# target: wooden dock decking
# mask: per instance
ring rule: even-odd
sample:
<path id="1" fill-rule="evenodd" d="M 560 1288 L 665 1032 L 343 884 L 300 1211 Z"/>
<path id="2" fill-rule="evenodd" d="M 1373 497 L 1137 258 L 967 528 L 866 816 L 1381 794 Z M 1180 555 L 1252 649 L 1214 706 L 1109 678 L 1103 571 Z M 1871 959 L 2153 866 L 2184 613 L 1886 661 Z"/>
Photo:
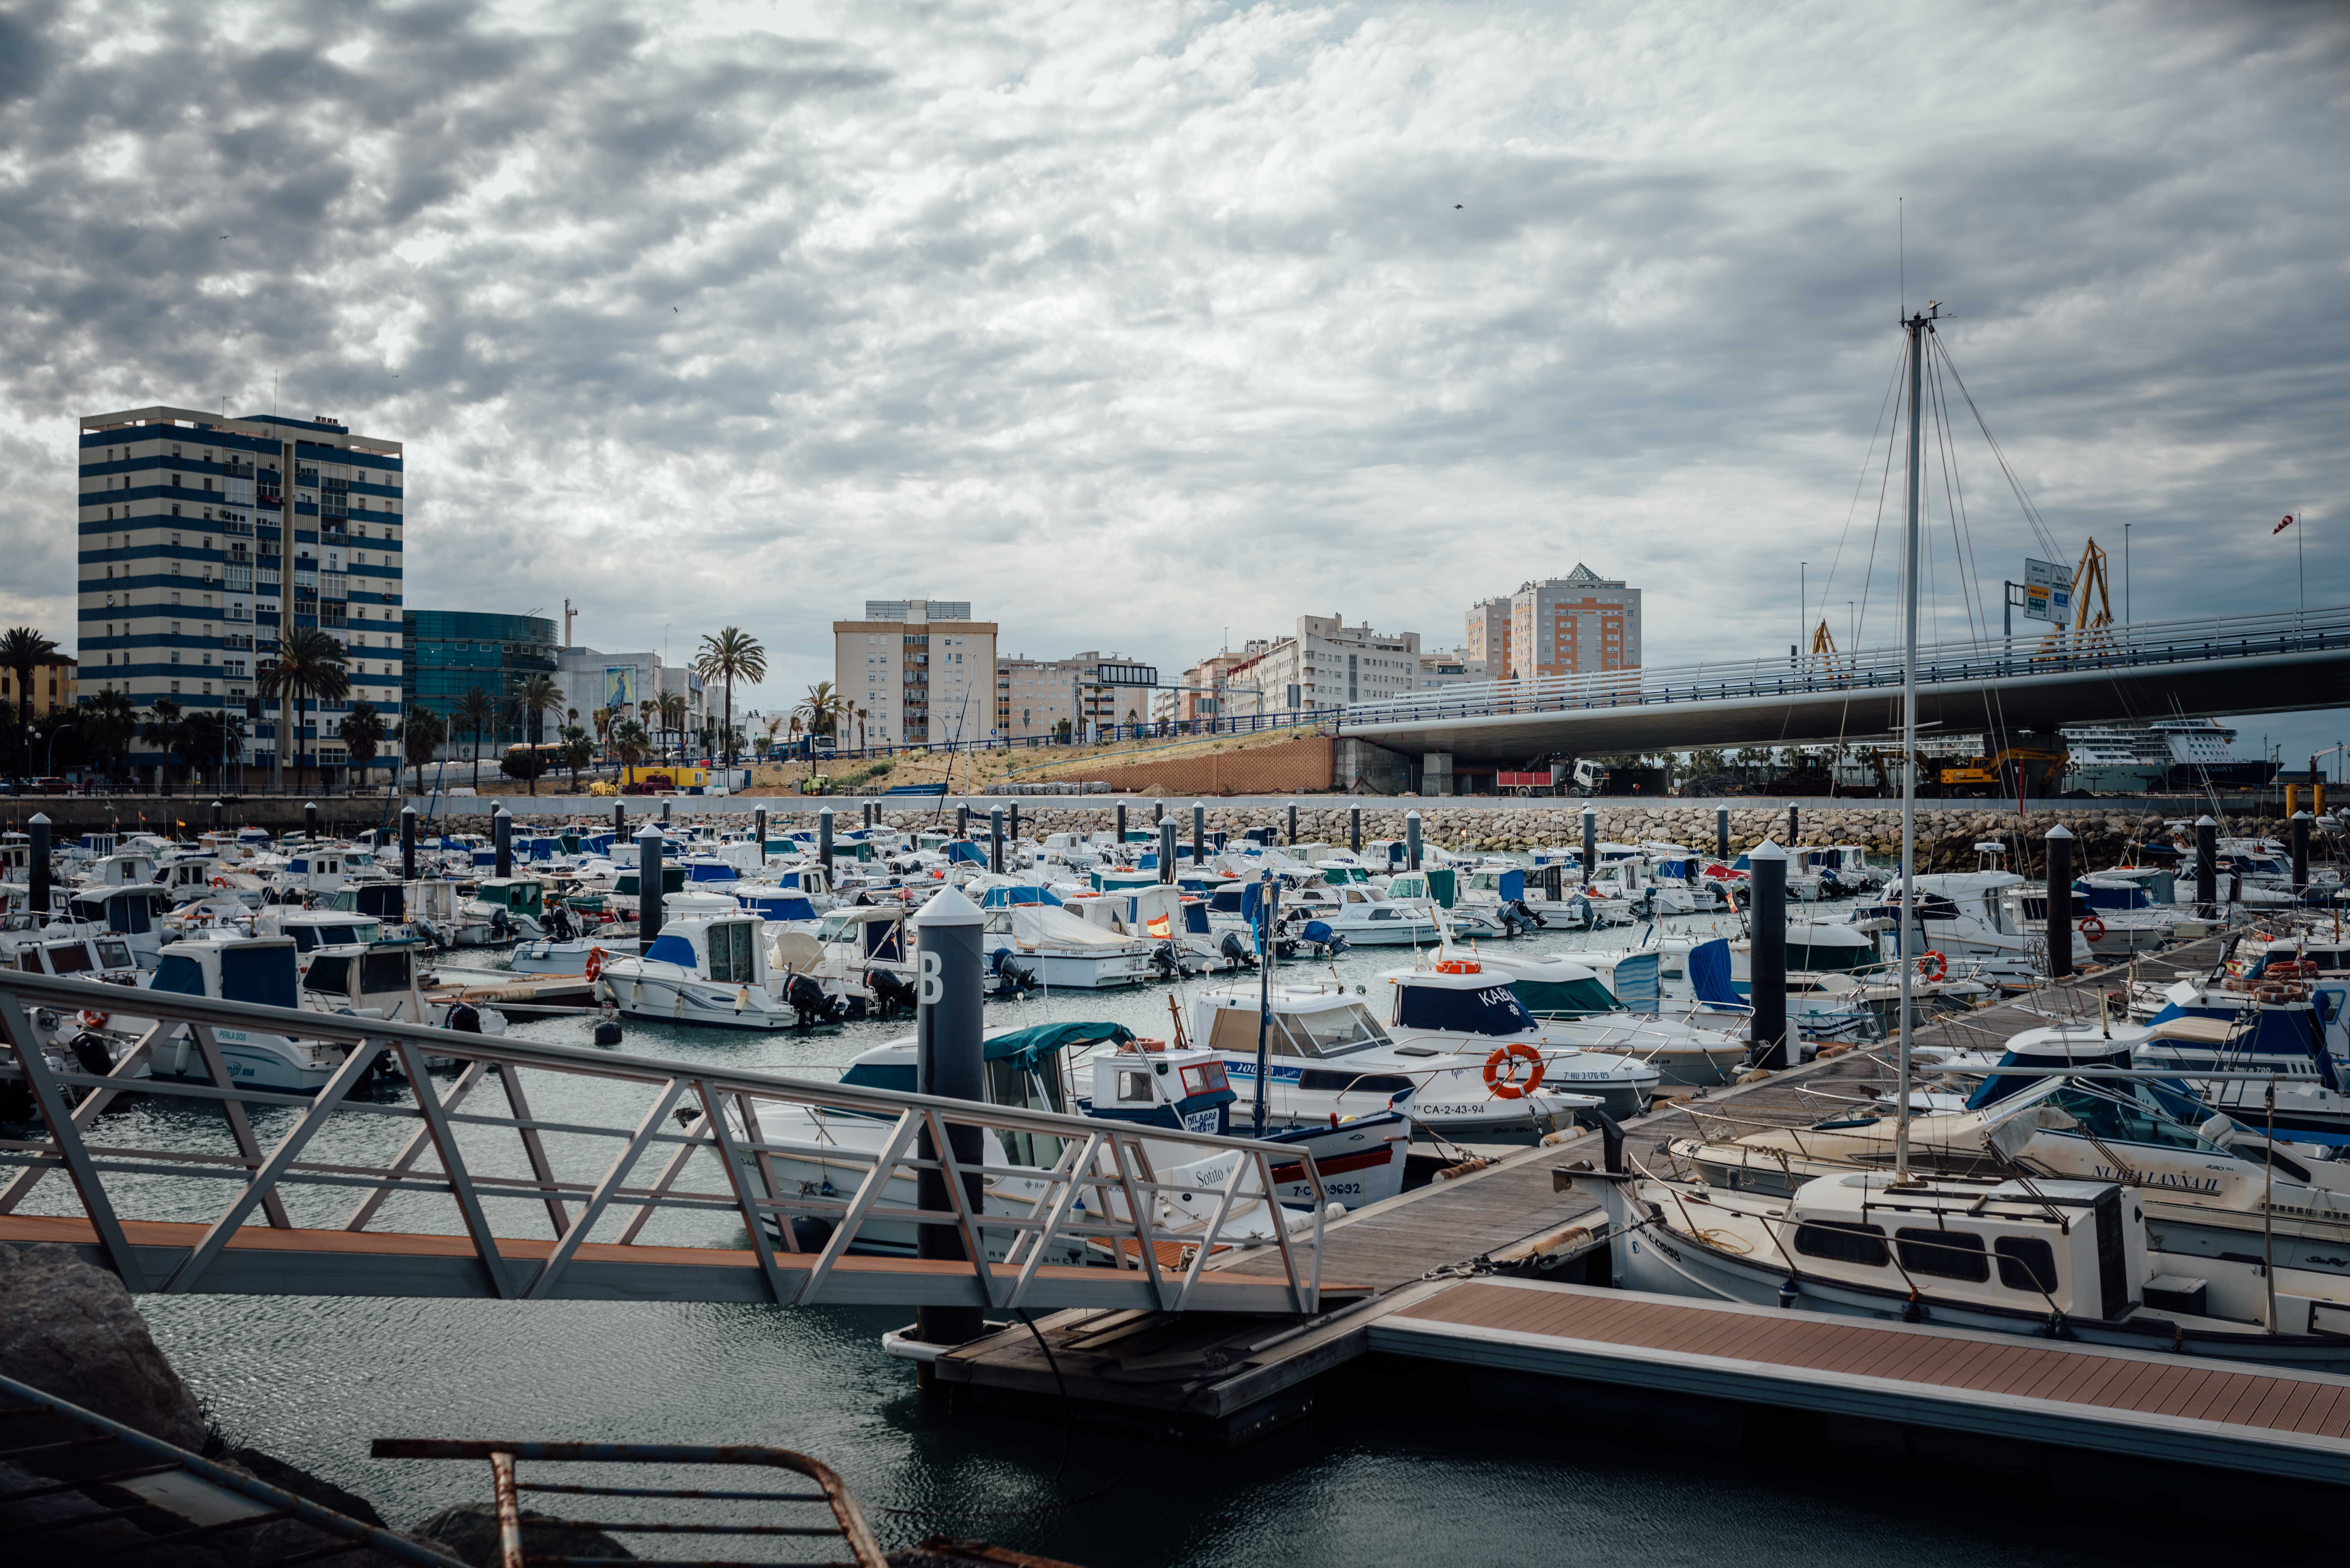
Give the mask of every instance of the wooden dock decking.
<path id="1" fill-rule="evenodd" d="M 1597 1219 L 1598 1203 L 1586 1190 L 1554 1190 L 1554 1168 L 1604 1158 L 1596 1132 L 1501 1156 L 1484 1168 L 1344 1216 L 1325 1230 L 1324 1276 L 1363 1282 L 1376 1299 L 1334 1309 L 1302 1328 L 1294 1321 L 1192 1323 L 1152 1313 L 1062 1313 L 1037 1322 L 1053 1352 L 1049 1361 L 1025 1328 L 993 1334 L 940 1355 L 932 1368 L 939 1382 L 1021 1400 L 1068 1396 L 1103 1407 L 1180 1418 L 1210 1440 L 1242 1441 L 1310 1407 L 1312 1378 L 1371 1349 L 1371 1327 L 1421 1293 L 1426 1281 L 1457 1280 L 1481 1272 L 1503 1251 Z M 1857 1051 L 1773 1075 L 1752 1084 L 1688 1094 L 1687 1103 L 1742 1123 L 1807 1126 L 1872 1095 L 1886 1071 L 1871 1054 Z M 2126 984 L 2130 969 L 2117 964 L 1916 1032 L 1918 1044 L 1984 1048 L 2063 1012 L 2094 1018 L 2099 992 Z M 1699 1130 L 1680 1104 L 1663 1101 L 1624 1126 L 1629 1155 L 1646 1158 L 1665 1141 Z M 2166 980 L 2208 969 L 2221 952 L 2221 939 L 2207 938 L 2136 964 L 2138 980 Z M 1253 1275 L 1278 1270 L 1276 1258 L 1246 1252 L 1211 1266 L 1215 1272 Z"/>
<path id="2" fill-rule="evenodd" d="M 1367 1331 L 1371 1351 L 1803 1408 L 2341 1484 L 2350 1482 L 2350 1377 L 2006 1335 L 1533 1281 L 1482 1280 L 1452 1282 L 1380 1316 Z"/>
<path id="3" fill-rule="evenodd" d="M 239 1229 L 194 1287 L 198 1293 L 494 1298 L 498 1296 L 469 1235 L 275 1228 L 255 1222 Z M 549 1299 L 772 1303 L 775 1295 L 752 1250 L 581 1242 L 546 1294 Z M 811 1304 L 986 1306 L 969 1262 L 850 1255 L 837 1259 Z M 1038 1302 L 1114 1310 L 1150 1304 L 1149 1276 L 1137 1270 L 1046 1264 L 1038 1267 L 1030 1293 Z M 1205 1272 L 1195 1287 L 1191 1310 L 1256 1322 L 1254 1314 L 1288 1310 L 1286 1281 Z M 151 1288 L 162 1285 L 195 1249 L 209 1229 L 202 1223 L 126 1220 L 121 1226 Z M 85 1217 L 0 1215 L 0 1245 L 63 1244 L 75 1247 L 98 1268 L 109 1266 L 94 1226 Z M 529 1293 L 558 1245 L 552 1238 L 498 1237 L 496 1250 L 513 1295 Z M 776 1251 L 773 1256 L 783 1288 L 796 1291 L 808 1280 L 818 1254 Z M 1360 1285 L 1324 1284 L 1326 1301 L 1358 1301 L 1370 1293 Z M 1008 1294 L 1021 1270 L 997 1263 L 990 1268 L 998 1295 Z"/>

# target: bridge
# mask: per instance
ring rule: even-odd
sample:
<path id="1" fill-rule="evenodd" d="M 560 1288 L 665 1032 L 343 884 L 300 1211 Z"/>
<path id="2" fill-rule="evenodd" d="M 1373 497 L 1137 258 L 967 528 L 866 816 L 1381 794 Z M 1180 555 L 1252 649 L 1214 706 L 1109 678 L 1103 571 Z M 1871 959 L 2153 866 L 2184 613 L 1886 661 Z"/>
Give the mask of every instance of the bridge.
<path id="1" fill-rule="evenodd" d="M 1901 726 L 1902 650 L 1886 649 L 1794 660 L 1721 661 L 1461 685 L 1345 708 L 1337 732 L 1409 754 L 1445 754 L 1461 761 L 1507 764 L 1548 756 L 1897 739 Z M 2154 623 L 1920 647 L 1918 657 L 1918 711 L 1921 732 L 2004 734 L 2091 723 L 2320 710 L 2350 705 L 2350 608 Z"/>
<path id="2" fill-rule="evenodd" d="M 0 1141 L 0 1169 L 17 1168 L 0 1195 L 0 1244 L 69 1244 L 137 1292 L 701 1302 L 1307 1314 L 1359 1292 L 1321 1282 L 1322 1203 L 1253 1250 L 1228 1240 L 1253 1206 L 1261 1214 L 1279 1179 L 1322 1189 L 1310 1155 L 1286 1146 L 352 1016 L 253 1005 L 0 970 L 0 1092 L 28 1096 L 41 1126 Z M 219 1047 L 224 1029 L 318 1042 L 341 1058 L 315 1096 L 293 1096 L 235 1083 Z M 61 1069 L 37 1046 L 36 1020 L 72 1023 L 76 1015 L 137 1016 L 140 1033 L 105 1074 Z M 820 1152 L 764 1141 L 758 1110 L 781 1105 L 823 1115 Z M 965 1261 L 870 1254 L 926 1225 L 960 1237 Z M 1162 1182 L 1152 1162 L 1223 1158 L 1219 1186 Z M 1060 1151 L 1050 1169 L 1008 1163 L 1007 1138 L 1035 1138 Z M 182 1045 L 208 1083 L 140 1076 Z M 922 1208 L 920 1177 L 941 1172 L 947 1208 Z M 979 1129 L 982 1160 L 958 1160 L 953 1131 Z M 1011 1202 L 983 1189 L 1024 1178 L 1037 1186 Z M 1216 1265 L 1244 1254 L 1274 1270 L 1239 1274 Z"/>

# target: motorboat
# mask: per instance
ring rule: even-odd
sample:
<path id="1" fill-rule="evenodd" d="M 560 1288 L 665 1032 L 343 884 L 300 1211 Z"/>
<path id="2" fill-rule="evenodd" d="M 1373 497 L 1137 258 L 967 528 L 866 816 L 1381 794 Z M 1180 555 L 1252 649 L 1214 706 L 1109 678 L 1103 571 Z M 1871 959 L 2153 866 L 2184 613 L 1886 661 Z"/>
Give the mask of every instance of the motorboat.
<path id="1" fill-rule="evenodd" d="M 166 919 L 172 906 L 170 895 L 161 888 L 144 884 L 107 886 L 75 889 L 67 902 L 63 919 L 73 923 L 111 932 L 124 940 L 139 968 L 152 969 L 158 961 L 166 939 Z"/>
<path id="2" fill-rule="evenodd" d="M 1378 979 L 1388 989 L 1387 1032 L 1399 1059 L 1437 1055 L 1478 1060 L 1489 1079 L 1521 1064 L 1528 1086 L 1545 1084 L 1599 1099 L 1601 1109 L 1620 1119 L 1641 1115 L 1663 1081 L 1663 1070 L 1653 1062 L 1618 1050 L 1590 1049 L 1583 1040 L 1596 1033 L 1578 1020 L 1535 1020 L 1517 999 L 1506 971 L 1487 967 L 1482 959 L 1454 954 L 1418 967 L 1385 971 Z M 1713 1043 L 1743 1057 L 1744 1050 L 1724 1036 Z M 1655 1044 L 1665 1043 L 1661 1029 Z"/>
<path id="3" fill-rule="evenodd" d="M 154 992 L 292 1009 L 302 1005 L 296 941 L 286 936 L 215 938 L 175 942 L 163 950 L 151 986 Z M 237 1085 L 290 1094 L 315 1094 L 328 1084 L 350 1053 L 349 1043 L 308 1039 L 226 1025 L 213 1030 L 225 1071 Z M 182 1025 L 150 1054 L 149 1069 L 154 1078 L 210 1085 L 212 1078 L 189 1027 Z M 132 1033 L 143 1033 L 146 1021 L 136 1021 Z"/>
<path id="4" fill-rule="evenodd" d="M 989 1105 L 1066 1114 L 1073 1110 L 1061 1054 L 1088 1045 L 1110 1045 L 1093 1054 L 1091 1102 L 1102 1111 L 1170 1112 L 1177 1126 L 1223 1114 L 1232 1096 L 1212 1051 L 1174 1049 L 1139 1041 L 1120 1025 L 1071 1023 L 990 1033 L 983 1042 L 985 1094 Z M 754 1099 L 755 1136 L 761 1160 L 782 1188 L 830 1199 L 858 1189 L 892 1135 L 891 1121 L 866 1113 Z M 1152 1226 L 1179 1242 L 1204 1243 L 1232 1168 L 1235 1150 L 1203 1155 L 1197 1147 L 1170 1142 L 1151 1151 L 1156 1189 L 1148 1199 Z M 1052 1188 L 1046 1178 L 1067 1156 L 1066 1141 L 1052 1135 L 994 1128 L 983 1181 L 983 1213 L 1009 1220 L 1031 1218 Z M 917 1043 L 910 1035 L 861 1052 L 840 1078 L 843 1084 L 912 1092 L 918 1085 Z M 1258 1200 L 1233 1205 L 1218 1230 L 1218 1248 L 1263 1242 L 1311 1225 L 1314 1218 Z M 914 1257 L 917 1224 L 884 1218 L 867 1221 L 851 1249 L 861 1254 Z M 1117 1220 L 1132 1219 L 1122 1184 L 1080 1187 L 1071 1203 L 1076 1213 L 1101 1204 Z M 919 1210 L 916 1176 L 901 1166 L 889 1178 L 879 1208 L 901 1212 Z M 1066 1235 L 1044 1254 L 1046 1263 L 1107 1262 L 1115 1256 Z M 811 1217 L 794 1220 L 794 1242 L 813 1251 L 830 1235 L 830 1226 Z M 983 1227 L 986 1253 L 992 1261 L 1003 1261 L 1017 1231 Z M 739 1101 L 724 1113 L 740 1121 Z"/>
<path id="5" fill-rule="evenodd" d="M 1726 1019 L 1709 1028 L 1687 1016 L 1664 1013 L 1657 974 L 1659 955 L 1653 950 L 1619 956 L 1607 964 L 1609 979 L 1579 954 L 1536 956 L 1504 950 L 1476 955 L 1483 970 L 1503 980 L 1538 1024 L 1544 1044 L 1568 1044 L 1594 1052 L 1630 1057 L 1655 1065 L 1665 1086 L 1716 1086 L 1732 1083 L 1750 1061 L 1744 1029 Z"/>
<path id="6" fill-rule="evenodd" d="M 769 949 L 761 919 L 738 909 L 733 914 L 687 917 L 664 926 L 641 952 L 611 957 L 596 965 L 595 995 L 631 1019 L 750 1031 L 770 1031 L 791 1027 L 800 1020 L 796 1011 L 769 989 Z"/>
<path id="7" fill-rule="evenodd" d="M 1044 903 L 1001 904 L 984 909 L 983 945 L 993 967 L 1000 969 L 1008 958 L 1022 961 L 1035 980 L 1049 989 L 1100 989 L 1141 983 L 1154 977 L 1154 944 L 1088 920 L 1071 908 Z"/>
<path id="8" fill-rule="evenodd" d="M 494 944 L 509 940 L 531 940 L 546 935 L 544 883 L 538 877 L 487 877 L 478 883 L 471 898 L 461 907 L 461 914 L 487 921 L 490 941 Z"/>
<path id="9" fill-rule="evenodd" d="M 321 1012 L 417 1023 L 470 1033 L 504 1034 L 506 1022 L 503 1014 L 484 1002 L 426 997 L 418 981 L 418 945 L 408 941 L 383 940 L 323 948 L 310 954 L 301 980 L 301 1005 Z"/>
<path id="10" fill-rule="evenodd" d="M 1247 1087 L 1251 1101 L 1239 1114 L 1253 1123 L 1260 1039 L 1266 1053 L 1265 1119 L 1267 1126 L 1294 1127 L 1367 1115 L 1392 1107 L 1411 1115 L 1417 1140 L 1528 1144 L 1574 1125 L 1576 1115 L 1603 1106 L 1601 1095 L 1547 1083 L 1527 1061 L 1512 1061 L 1508 1050 L 1460 1054 L 1424 1044 L 1403 1045 L 1389 1036 L 1358 989 L 1330 981 L 1285 981 L 1269 977 L 1260 985 L 1227 984 L 1208 988 L 1195 996 L 1190 1037 L 1215 1054 L 1231 1077 Z"/>

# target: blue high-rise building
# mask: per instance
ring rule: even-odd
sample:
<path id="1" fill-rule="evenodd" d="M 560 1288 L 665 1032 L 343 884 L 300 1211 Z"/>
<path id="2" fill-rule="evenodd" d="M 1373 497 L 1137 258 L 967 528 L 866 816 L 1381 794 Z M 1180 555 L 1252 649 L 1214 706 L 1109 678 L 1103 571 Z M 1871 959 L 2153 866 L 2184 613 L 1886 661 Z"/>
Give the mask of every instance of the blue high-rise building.
<path id="1" fill-rule="evenodd" d="M 351 697 L 337 701 L 304 701 L 285 755 L 288 765 L 346 767 L 349 757 L 336 731 L 351 701 L 369 701 L 393 729 L 401 707 L 404 483 L 401 443 L 354 435 L 338 421 L 258 415 L 232 420 L 202 411 L 160 406 L 82 418 L 79 434 L 79 646 L 84 701 L 109 687 L 126 692 L 142 711 L 165 696 L 190 711 L 235 709 L 247 722 L 243 763 L 268 766 L 278 754 L 279 703 L 260 701 L 256 682 L 288 630 L 317 626 L 343 643 Z M 209 767 L 211 759 L 174 758 L 135 742 L 130 761 L 142 770 L 174 762 Z M 388 768 L 396 746 L 387 739 L 375 765 Z M 291 442 L 291 485 L 284 470 Z"/>

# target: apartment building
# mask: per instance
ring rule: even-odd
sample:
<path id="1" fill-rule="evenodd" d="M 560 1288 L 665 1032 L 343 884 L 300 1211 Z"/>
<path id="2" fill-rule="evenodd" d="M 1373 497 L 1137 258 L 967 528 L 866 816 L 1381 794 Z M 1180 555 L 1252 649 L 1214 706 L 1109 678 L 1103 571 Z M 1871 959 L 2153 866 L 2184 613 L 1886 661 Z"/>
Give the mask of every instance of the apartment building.
<path id="1" fill-rule="evenodd" d="M 1350 628 L 1337 613 L 1330 617 L 1300 616 L 1293 635 L 1272 640 L 1256 664 L 1235 672 L 1229 684 L 1253 683 L 1267 712 L 1284 712 L 1339 706 L 1407 694 L 1419 687 L 1419 636 L 1415 632 L 1378 633 L 1367 622 Z"/>
<path id="2" fill-rule="evenodd" d="M 1504 660 L 1492 678 L 1526 679 L 1638 668 L 1641 662 L 1641 590 L 1628 587 L 1624 580 L 1603 578 L 1580 563 L 1565 577 L 1525 583 L 1508 600 L 1510 614 Z M 1471 651 L 1475 652 L 1482 612 L 1498 601 L 1489 600 L 1470 613 Z M 1490 648 L 1492 632 L 1487 621 L 1484 633 Z"/>
<path id="3" fill-rule="evenodd" d="M 299 627 L 322 628 L 345 645 L 350 697 L 340 701 L 302 700 L 282 748 L 287 764 L 340 766 L 349 759 L 335 730 L 353 701 L 367 700 L 395 727 L 401 709 L 404 474 L 401 443 L 353 434 L 339 421 L 256 415 L 233 420 L 199 410 L 157 406 L 82 417 L 79 422 L 79 639 L 84 694 L 112 687 L 145 709 L 166 696 L 190 711 L 239 711 L 247 722 L 244 763 L 270 763 L 281 752 L 278 704 L 260 702 L 255 683 L 285 636 Z M 133 767 L 160 767 L 166 757 L 133 744 Z"/>
<path id="4" fill-rule="evenodd" d="M 1499 596 L 1478 602 L 1468 612 L 1463 649 L 1468 658 L 1480 663 L 1495 679 L 1504 678 L 1511 667 L 1512 598 L 1508 596 Z"/>
<path id="5" fill-rule="evenodd" d="M 865 601 L 863 618 L 832 622 L 835 645 L 834 688 L 852 708 L 838 738 L 843 745 L 899 744 L 993 738 L 1000 707 L 995 623 L 973 620 L 970 601 Z"/>
<path id="6" fill-rule="evenodd" d="M 1125 655 L 1089 650 L 1057 660 L 1032 659 L 1023 656 L 998 657 L 996 684 L 996 732 L 1014 737 L 1056 733 L 1066 722 L 1073 736 L 1083 738 L 1107 732 L 1115 725 L 1143 722 L 1149 718 L 1148 691 L 1140 688 L 1103 684 L 1099 678 L 1100 666 L 1128 664 Z"/>
<path id="7" fill-rule="evenodd" d="M 1255 669 L 1271 645 L 1265 639 L 1248 641 L 1241 650 L 1225 649 L 1209 656 L 1183 672 L 1180 691 L 1173 694 L 1173 711 L 1167 716 L 1186 721 L 1261 711 L 1261 692 Z"/>
<path id="8" fill-rule="evenodd" d="M 1419 654 L 1416 690 L 1428 691 L 1458 684 L 1484 680 L 1490 678 L 1482 660 L 1471 658 L 1464 648 L 1447 650 L 1426 650 Z"/>
<path id="9" fill-rule="evenodd" d="M 69 709 L 77 705 L 78 661 L 70 656 L 57 652 L 36 666 L 29 690 L 31 713 L 36 718 L 59 709 Z M 16 671 L 0 666 L 0 703 L 13 718 L 22 712 L 22 695 L 17 691 Z"/>

